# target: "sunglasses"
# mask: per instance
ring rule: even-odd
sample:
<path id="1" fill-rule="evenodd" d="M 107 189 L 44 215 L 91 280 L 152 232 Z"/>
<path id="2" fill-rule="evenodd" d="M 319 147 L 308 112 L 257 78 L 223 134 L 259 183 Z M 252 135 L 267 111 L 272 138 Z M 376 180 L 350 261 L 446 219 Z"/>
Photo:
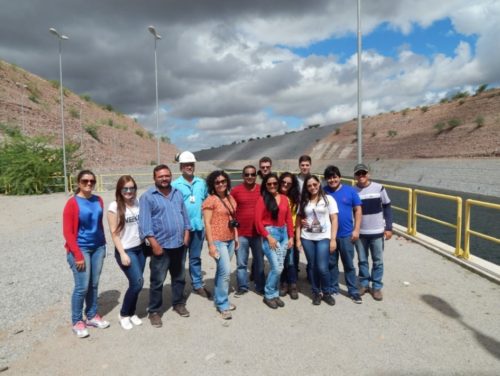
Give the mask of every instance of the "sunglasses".
<path id="1" fill-rule="evenodd" d="M 136 191 L 136 188 L 134 187 L 123 187 L 121 190 L 122 193 L 132 192 L 132 193 Z"/>
<path id="2" fill-rule="evenodd" d="M 92 179 L 82 179 L 81 178 L 80 183 L 84 185 L 88 185 L 89 184 L 94 185 L 96 184 L 96 180 Z"/>
<path id="3" fill-rule="evenodd" d="M 256 173 L 246 173 L 245 172 L 244 177 L 256 177 Z"/>
<path id="4" fill-rule="evenodd" d="M 281 185 L 286 186 L 291 186 L 292 184 L 292 182 L 284 181 L 283 182 L 282 180 Z"/>
<path id="5" fill-rule="evenodd" d="M 223 185 L 227 184 L 227 180 L 225 179 L 221 180 L 215 181 L 215 185 Z"/>
<path id="6" fill-rule="evenodd" d="M 355 173 L 355 176 L 365 176 L 369 173 L 366 171 L 359 171 Z"/>
<path id="7" fill-rule="evenodd" d="M 279 185 L 278 184 L 278 182 L 268 182 L 267 181 L 266 186 L 270 187 Z"/>

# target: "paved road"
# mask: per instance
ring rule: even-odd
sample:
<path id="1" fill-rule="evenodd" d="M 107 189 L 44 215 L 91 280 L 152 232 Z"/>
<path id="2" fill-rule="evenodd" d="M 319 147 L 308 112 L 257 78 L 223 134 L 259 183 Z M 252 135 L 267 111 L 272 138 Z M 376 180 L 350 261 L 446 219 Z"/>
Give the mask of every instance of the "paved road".
<path id="1" fill-rule="evenodd" d="M 37 221 L 46 235 L 55 239 L 53 257 L 58 273 L 47 274 L 47 270 L 30 269 L 30 275 L 24 279 L 16 275 L 22 270 L 0 268 L 2 283 L 0 298 L 15 302 L 7 312 L 1 310 L 0 344 L 2 348 L 0 366 L 9 367 L 4 375 L 66 375 L 95 374 L 121 375 L 136 374 L 159 375 L 195 374 L 212 375 L 441 375 L 500 375 L 500 287 L 405 239 L 397 237 L 386 243 L 385 301 L 377 302 L 367 295 L 361 305 L 356 305 L 344 296 L 338 296 L 336 306 L 312 306 L 308 287 L 305 278 L 305 264 L 301 265 L 299 301 L 284 299 L 286 307 L 273 311 L 264 305 L 260 296 L 250 293 L 241 298 L 231 298 L 237 307 L 232 320 L 225 322 L 219 318 L 211 302 L 194 295 L 189 296 L 187 306 L 191 313 L 190 318 L 181 318 L 167 305 L 162 329 L 152 328 L 146 320 L 144 325 L 127 332 L 120 328 L 116 318 L 127 282 L 112 257 L 107 259 L 101 279 L 100 296 L 101 311 L 113 324 L 107 330 L 92 330 L 89 339 L 77 339 L 71 334 L 69 318 L 69 300 L 72 281 L 59 244 L 60 221 Z M 58 218 L 65 199 L 60 194 L 28 199 L 31 206 L 38 204 L 44 208 L 44 218 Z M 8 220 L 1 219 L 3 244 L 12 244 L 22 238 L 18 233 L 5 231 Z M 204 254 L 205 277 L 208 287 L 213 287 L 214 263 Z M 17 288 L 36 291 L 37 297 L 9 294 L 10 280 L 15 280 Z M 44 287 L 47 280 L 63 284 L 61 292 L 54 296 Z M 139 302 L 139 315 L 144 317 L 148 292 L 147 283 Z M 15 253 L 9 247 L 2 251 L 2 260 L 9 261 Z M 22 312 L 10 313 L 27 301 L 34 300 Z M 164 300 L 169 301 L 170 283 L 167 279 Z M 1 197 L 0 204 L 9 209 L 8 199 Z M 30 212 L 30 220 L 36 222 L 38 213 Z M 103 196 L 108 203 L 111 195 Z"/>

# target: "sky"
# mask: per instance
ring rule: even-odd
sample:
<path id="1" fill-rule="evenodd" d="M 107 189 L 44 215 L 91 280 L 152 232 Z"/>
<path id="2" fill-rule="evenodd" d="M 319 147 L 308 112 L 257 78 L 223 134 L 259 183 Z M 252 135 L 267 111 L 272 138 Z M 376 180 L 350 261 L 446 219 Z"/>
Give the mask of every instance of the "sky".
<path id="1" fill-rule="evenodd" d="M 147 31 L 152 24 L 163 38 L 157 42 L 159 108 L 159 136 L 167 136 L 182 150 L 194 151 L 215 146 L 302 129 L 312 124 L 329 125 L 357 117 L 357 0 L 139 0 L 0 0 L 0 58 L 50 80 L 59 80 L 58 41 L 48 30 L 50 26 L 69 37 L 62 48 L 64 86 L 79 94 L 90 95 L 97 103 L 113 105 L 114 109 L 133 117 L 156 135 L 154 36 Z M 500 34 L 500 0 L 362 0 L 361 24 L 362 36 L 362 114 L 368 115 L 438 102 L 442 98 L 464 90 L 472 92 L 483 83 L 496 87 L 500 81 L 500 56 L 498 38 Z"/>

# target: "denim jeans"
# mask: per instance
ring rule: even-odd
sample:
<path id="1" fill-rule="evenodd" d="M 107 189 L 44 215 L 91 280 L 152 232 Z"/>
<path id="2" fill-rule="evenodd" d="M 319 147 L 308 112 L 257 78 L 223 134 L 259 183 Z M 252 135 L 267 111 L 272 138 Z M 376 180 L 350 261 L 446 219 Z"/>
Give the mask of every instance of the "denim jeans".
<path id="1" fill-rule="evenodd" d="M 251 248 L 253 263 L 253 273 L 256 292 L 263 292 L 264 290 L 265 279 L 264 270 L 264 263 L 262 249 L 262 240 L 260 236 L 251 237 L 241 236 L 239 238 L 239 248 L 236 253 L 237 261 L 237 274 L 236 272 L 237 280 L 238 290 L 249 290 L 248 281 L 248 267 L 249 249 Z"/>
<path id="2" fill-rule="evenodd" d="M 234 239 L 229 241 L 213 241 L 216 247 L 220 257 L 216 261 L 216 269 L 214 295 L 214 303 L 219 311 L 224 311 L 229 309 L 230 305 L 228 296 L 229 292 L 230 272 L 231 260 L 234 254 Z"/>
<path id="3" fill-rule="evenodd" d="M 178 304 L 184 304 L 185 269 L 183 261 L 185 260 L 185 247 L 183 246 L 173 249 L 163 249 L 163 254 L 159 256 L 152 255 L 150 262 L 150 295 L 148 312 L 155 312 L 159 313 L 163 302 L 162 298 L 163 290 L 163 284 L 169 270 L 171 277 L 172 307 Z"/>
<path id="4" fill-rule="evenodd" d="M 325 294 L 331 294 L 332 292 L 330 285 L 329 259 L 330 255 L 329 249 L 330 247 L 330 239 L 312 240 L 301 238 L 301 240 L 308 263 L 308 277 L 312 287 L 313 294 L 318 294 L 322 292 Z"/>
<path id="5" fill-rule="evenodd" d="M 345 280 L 349 296 L 351 296 L 359 293 L 357 286 L 357 280 L 356 271 L 354 265 L 354 245 L 351 240 L 351 237 L 336 238 L 337 245 L 337 249 L 334 253 L 330 255 L 329 263 L 329 267 L 331 279 L 330 290 L 335 294 L 339 293 L 339 267 L 338 269 L 339 254 L 342 261 Z"/>
<path id="6" fill-rule="evenodd" d="M 98 285 L 101 272 L 106 251 L 106 246 L 104 245 L 95 249 L 81 249 L 85 262 L 85 270 L 77 270 L 74 257 L 70 251 L 67 255 L 67 260 L 73 273 L 75 286 L 72 295 L 71 303 L 72 325 L 79 321 L 83 321 L 83 316 L 82 311 L 85 300 L 85 315 L 87 319 L 91 319 L 97 314 L 98 302 Z"/>
<path id="7" fill-rule="evenodd" d="M 198 289 L 203 287 L 203 283 L 201 261 L 201 255 L 205 233 L 204 229 L 197 231 L 190 231 L 190 239 L 188 247 L 189 259 L 189 270 L 193 289 Z"/>
<path id="8" fill-rule="evenodd" d="M 135 314 L 138 297 L 143 287 L 144 282 L 143 275 L 146 259 L 144 254 L 143 245 L 140 245 L 129 249 L 125 249 L 126 254 L 130 257 L 130 263 L 127 267 L 122 264 L 119 252 L 115 249 L 115 258 L 119 266 L 126 276 L 129 282 L 129 286 L 124 296 L 124 298 L 120 313 L 122 317 L 132 316 Z"/>
<path id="9" fill-rule="evenodd" d="M 284 267 L 280 279 L 281 283 L 293 284 L 297 284 L 298 274 L 297 272 L 298 268 L 298 250 L 293 246 L 292 248 L 288 249 L 285 258 L 284 263 Z"/>
<path id="10" fill-rule="evenodd" d="M 377 290 L 382 289 L 383 285 L 382 281 L 384 268 L 383 265 L 383 257 L 384 241 L 383 236 L 371 238 L 360 237 L 356 243 L 356 247 L 358 255 L 359 275 L 359 282 L 361 287 L 369 287 L 370 280 L 372 283 L 372 288 Z M 371 277 L 369 270 L 368 254 L 371 253 L 372 263 Z"/>
<path id="11" fill-rule="evenodd" d="M 270 266 L 270 270 L 266 280 L 264 291 L 265 297 L 267 299 L 273 299 L 279 297 L 278 284 L 279 284 L 280 276 L 282 271 L 287 248 L 288 236 L 286 226 L 279 227 L 275 226 L 265 226 L 267 232 L 278 242 L 278 246 L 274 250 L 270 248 L 267 238 L 263 238 L 263 251 L 269 262 Z"/>

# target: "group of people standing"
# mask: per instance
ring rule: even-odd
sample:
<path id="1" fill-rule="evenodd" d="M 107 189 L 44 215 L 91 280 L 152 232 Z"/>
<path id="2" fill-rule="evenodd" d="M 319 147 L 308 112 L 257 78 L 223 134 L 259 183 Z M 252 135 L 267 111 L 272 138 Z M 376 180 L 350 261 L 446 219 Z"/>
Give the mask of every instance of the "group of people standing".
<path id="1" fill-rule="evenodd" d="M 267 157 L 260 158 L 258 171 L 252 164 L 242 168 L 242 183 L 232 189 L 230 176 L 222 170 L 212 171 L 205 180 L 195 176 L 195 156 L 186 150 L 177 157 L 182 175 L 173 182 L 171 169 L 165 165 L 156 166 L 153 171 L 154 185 L 137 199 L 137 184 L 130 175 L 121 176 L 117 181 L 114 200 L 108 207 L 107 217 L 117 263 L 129 281 L 118 318 L 122 329 L 129 330 L 143 322 L 136 314 L 137 300 L 144 283 L 143 275 L 147 257 L 150 257 L 150 283 L 148 317 L 154 327 L 162 327 L 163 284 L 169 271 L 171 277 L 172 309 L 184 318 L 189 316 L 185 295 L 185 260 L 189 258 L 189 271 L 193 293 L 212 300 L 222 319 L 231 319 L 236 306 L 229 298 L 231 260 L 236 252 L 237 263 L 235 299 L 249 293 L 251 280 L 267 306 L 273 309 L 286 306 L 281 297 L 289 294 L 291 299 L 299 299 L 297 285 L 300 253 L 305 253 L 307 278 L 312 287 L 312 304 L 335 304 L 335 295 L 339 293 L 338 259 L 342 260 L 348 295 L 355 303 L 362 303 L 361 296 L 370 291 L 375 300 L 382 300 L 383 240 L 392 237 L 392 221 L 389 197 L 383 186 L 370 180 L 367 166 L 359 164 L 353 169 L 357 184 L 353 187 L 342 184 L 340 170 L 332 165 L 324 170 L 324 182 L 311 173 L 311 158 L 306 155 L 299 157 L 300 174 L 286 172 L 279 175 L 272 172 L 272 160 Z M 89 336 L 88 327 L 107 328 L 110 324 L 97 313 L 98 284 L 105 254 L 105 236 L 102 222 L 104 207 L 102 199 L 92 193 L 97 178 L 90 170 L 78 173 L 76 194 L 68 200 L 63 212 L 63 227 L 69 265 L 73 273 L 75 283 L 71 303 L 73 332 L 81 338 Z M 216 263 L 213 294 L 203 283 L 201 252 L 206 238 L 209 254 Z M 359 276 L 354 266 L 354 247 L 358 253 Z M 266 277 L 264 270 L 264 257 L 268 260 L 269 270 Z M 368 258 L 371 253 L 372 269 L 370 273 Z M 248 265 L 251 250 L 252 264 Z"/>

